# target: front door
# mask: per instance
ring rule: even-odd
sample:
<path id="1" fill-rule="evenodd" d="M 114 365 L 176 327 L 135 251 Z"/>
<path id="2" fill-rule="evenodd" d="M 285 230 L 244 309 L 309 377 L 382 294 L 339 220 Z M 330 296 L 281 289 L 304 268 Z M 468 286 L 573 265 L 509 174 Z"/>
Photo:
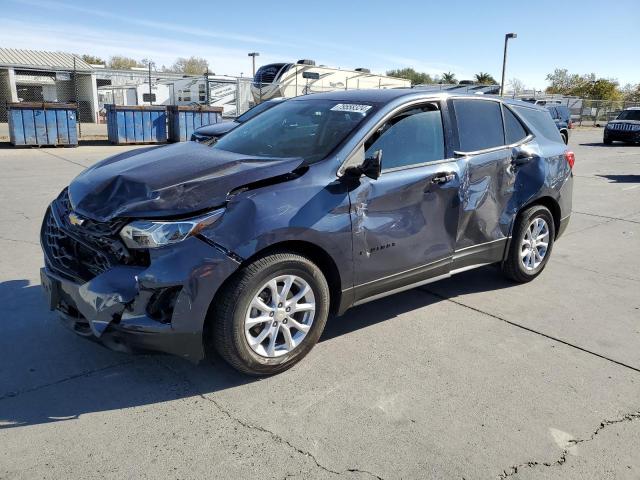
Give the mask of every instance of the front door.
<path id="1" fill-rule="evenodd" d="M 458 193 L 459 181 L 457 161 L 447 158 L 442 113 L 437 103 L 429 103 L 405 110 L 394 116 L 371 136 L 364 146 L 366 158 L 378 150 L 382 150 L 382 173 L 376 181 L 362 176 L 358 186 L 350 192 L 355 280 L 355 303 L 434 278 L 449 274 L 456 236 L 459 210 Z"/>

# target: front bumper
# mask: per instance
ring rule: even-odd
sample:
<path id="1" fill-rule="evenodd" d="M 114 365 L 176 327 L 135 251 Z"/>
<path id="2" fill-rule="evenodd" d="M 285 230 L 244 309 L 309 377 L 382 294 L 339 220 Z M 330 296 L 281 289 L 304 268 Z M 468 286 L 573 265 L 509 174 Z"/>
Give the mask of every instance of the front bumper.
<path id="1" fill-rule="evenodd" d="M 604 136 L 604 140 L 616 141 L 633 142 L 640 142 L 640 131 L 624 131 L 605 129 Z"/>
<path id="2" fill-rule="evenodd" d="M 45 258 L 45 267 L 41 269 L 41 281 L 50 309 L 58 311 L 66 324 L 79 334 L 96 339 L 112 349 L 123 351 L 144 350 L 153 350 L 177 355 L 196 363 L 204 358 L 203 330 L 208 310 L 216 292 L 224 280 L 238 268 L 238 262 L 205 241 L 192 237 L 178 244 L 152 251 L 150 267 L 115 266 L 85 283 L 79 283 L 56 271 Z M 159 317 L 149 308 L 162 292 L 170 292 L 174 297 L 166 315 Z"/>

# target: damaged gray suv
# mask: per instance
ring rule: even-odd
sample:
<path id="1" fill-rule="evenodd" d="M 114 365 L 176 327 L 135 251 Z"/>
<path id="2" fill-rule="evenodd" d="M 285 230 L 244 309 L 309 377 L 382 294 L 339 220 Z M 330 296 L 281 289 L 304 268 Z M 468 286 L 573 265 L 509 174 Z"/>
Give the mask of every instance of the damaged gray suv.
<path id="1" fill-rule="evenodd" d="M 483 265 L 498 264 L 509 279 L 525 283 L 540 274 L 549 260 L 554 242 L 566 227 L 571 213 L 573 152 L 568 152 L 548 112 L 530 104 L 484 97 L 438 94 L 410 89 L 344 91 L 310 95 L 289 100 L 243 123 L 211 146 L 194 142 L 129 151 L 101 161 L 80 174 L 47 209 L 40 235 L 46 263 L 40 275 L 50 306 L 80 335 L 96 338 L 112 348 L 126 350 L 145 349 L 170 353 L 197 362 L 214 350 L 235 368 L 253 375 L 273 374 L 290 367 L 306 355 L 319 339 L 329 315 L 340 315 L 350 307 Z"/>

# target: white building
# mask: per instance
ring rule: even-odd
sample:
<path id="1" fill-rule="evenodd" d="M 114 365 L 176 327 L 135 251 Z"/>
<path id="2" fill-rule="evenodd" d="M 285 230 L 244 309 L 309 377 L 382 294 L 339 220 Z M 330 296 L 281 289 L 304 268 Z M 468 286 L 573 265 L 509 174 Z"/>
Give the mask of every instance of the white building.
<path id="1" fill-rule="evenodd" d="M 88 64 L 76 56 L 66 53 L 0 48 L 0 122 L 7 122 L 6 103 L 26 101 L 41 102 L 69 102 L 78 103 L 80 120 L 86 122 L 96 122 L 98 109 L 96 78 L 93 68 Z"/>

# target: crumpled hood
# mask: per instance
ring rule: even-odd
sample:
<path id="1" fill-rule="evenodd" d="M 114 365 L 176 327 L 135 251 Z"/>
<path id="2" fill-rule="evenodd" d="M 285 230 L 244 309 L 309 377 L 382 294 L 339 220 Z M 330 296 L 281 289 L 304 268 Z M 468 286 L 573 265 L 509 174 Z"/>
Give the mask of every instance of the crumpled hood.
<path id="1" fill-rule="evenodd" d="M 168 146 L 147 148 L 125 152 L 106 159 L 85 170 L 73 180 L 69 187 L 69 196 L 73 209 L 80 214 L 98 221 L 108 221 L 116 217 L 153 218 L 182 215 L 223 205 L 230 191 L 247 184 L 290 173 L 303 163 L 303 159 L 255 159 L 242 155 L 213 148 L 193 141 Z"/>

